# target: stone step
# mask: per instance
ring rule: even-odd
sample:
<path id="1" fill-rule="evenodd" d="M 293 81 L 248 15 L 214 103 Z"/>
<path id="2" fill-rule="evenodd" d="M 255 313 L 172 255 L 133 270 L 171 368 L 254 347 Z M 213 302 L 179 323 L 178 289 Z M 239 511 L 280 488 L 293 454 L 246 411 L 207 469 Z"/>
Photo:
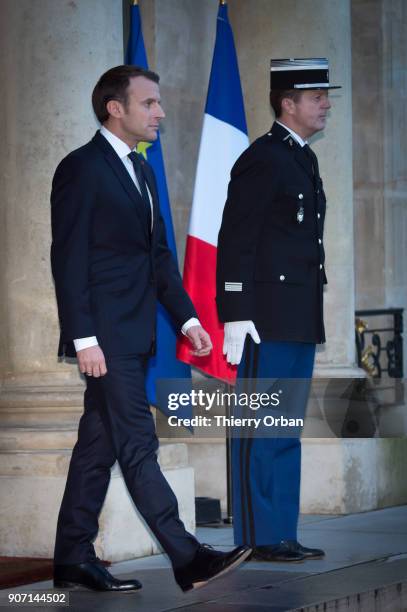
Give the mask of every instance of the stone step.
<path id="1" fill-rule="evenodd" d="M 79 385 L 75 387 L 53 386 L 5 389 L 0 392 L 0 410 L 31 408 L 43 408 L 47 407 L 52 408 L 56 406 L 61 407 L 74 407 L 83 405 L 84 385 Z"/>
<path id="2" fill-rule="evenodd" d="M 7 451 L 0 452 L 0 475 L 3 477 L 16 476 L 33 476 L 41 474 L 43 476 L 66 476 L 71 455 L 71 450 L 58 450 Z M 187 445 L 183 444 L 162 444 L 159 449 L 158 455 L 158 459 L 162 469 L 173 469 L 187 467 L 188 463 L 188 452 Z M 117 463 L 112 471 L 113 476 L 119 469 Z"/>
<path id="3" fill-rule="evenodd" d="M 19 427 L 4 427 L 0 429 L 0 453 L 34 452 L 61 451 L 71 451 L 77 439 L 77 428 L 65 427 L 54 428 L 50 426 L 41 428 Z M 162 444 L 160 448 L 166 448 L 166 454 L 170 453 L 170 448 L 183 448 L 187 449 L 187 445 L 170 440 L 166 443 Z"/>
<path id="4" fill-rule="evenodd" d="M 407 610 L 407 582 L 403 577 L 399 581 L 389 585 L 373 588 L 365 592 L 348 595 L 331 600 L 305 606 L 301 606 L 301 608 L 292 609 L 292 612 L 319 612 L 323 610 L 327 612 L 371 612 L 375 610 L 383 612 L 402 612 Z"/>
<path id="5" fill-rule="evenodd" d="M 55 386 L 3 389 L 0 395 L 0 425 L 8 427 L 62 426 L 75 428 L 83 410 L 83 397 L 84 387 L 80 385 L 73 387 Z"/>
<path id="6" fill-rule="evenodd" d="M 51 450 L 71 450 L 77 439 L 77 432 L 76 428 L 68 427 L 59 427 L 45 426 L 43 427 L 2 427 L 0 431 L 0 452 L 7 451 L 28 451 Z"/>
<path id="7" fill-rule="evenodd" d="M 407 610 L 407 581 L 406 577 L 407 565 L 406 555 L 397 556 L 381 559 L 376 559 L 372 562 L 353 564 L 346 567 L 313 575 L 304 576 L 300 579 L 284 581 L 273 590 L 273 609 L 281 609 L 299 612 L 402 612 Z M 259 597 L 253 600 L 259 604 L 263 603 Z M 227 597 L 222 599 L 226 606 L 229 602 Z M 252 602 L 255 595 L 249 592 Z M 242 598 L 243 605 L 247 596 Z"/>
<path id="8" fill-rule="evenodd" d="M 61 427 L 69 427 L 73 429 L 77 428 L 78 423 L 83 410 L 83 406 L 79 406 L 68 410 L 56 406 L 49 409 L 44 409 L 32 411 L 28 411 L 24 408 L 22 409 L 0 410 L 0 419 L 1 427 L 13 427 L 17 428 L 32 427 L 30 428 L 51 426 L 56 428 Z"/>

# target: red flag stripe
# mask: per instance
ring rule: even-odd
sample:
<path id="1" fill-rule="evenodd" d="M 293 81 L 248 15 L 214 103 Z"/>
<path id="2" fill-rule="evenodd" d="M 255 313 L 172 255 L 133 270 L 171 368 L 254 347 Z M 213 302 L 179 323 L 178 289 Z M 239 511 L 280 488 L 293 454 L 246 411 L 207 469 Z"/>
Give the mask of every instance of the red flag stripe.
<path id="1" fill-rule="evenodd" d="M 206 357 L 196 357 L 191 354 L 191 345 L 187 339 L 183 338 L 178 342 L 177 351 L 177 358 L 184 362 L 192 365 L 210 375 L 229 383 L 235 383 L 237 367 L 229 365 L 222 353 L 224 335 L 223 324 L 218 321 L 215 302 L 216 290 L 216 263 L 217 251 L 216 247 L 204 241 L 192 236 L 188 236 L 187 240 L 183 280 L 184 286 L 192 300 L 197 311 L 199 319 L 204 329 L 210 330 L 211 339 L 213 344 L 213 349 L 210 355 Z"/>

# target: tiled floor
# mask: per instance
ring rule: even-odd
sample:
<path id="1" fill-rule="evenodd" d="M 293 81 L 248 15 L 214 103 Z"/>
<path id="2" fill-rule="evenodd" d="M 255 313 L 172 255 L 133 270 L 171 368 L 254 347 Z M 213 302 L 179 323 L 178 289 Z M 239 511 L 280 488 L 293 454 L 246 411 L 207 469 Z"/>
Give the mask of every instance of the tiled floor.
<path id="1" fill-rule="evenodd" d="M 135 576 L 143 582 L 143 590 L 128 595 L 100 594 L 89 591 L 75 591 L 70 593 L 70 612 L 161 612 L 175 610 L 198 612 L 277 612 L 302 608 L 352 595 L 367 593 L 386 586 L 398 583 L 398 590 L 392 591 L 392 597 L 400 597 L 403 590 L 400 583 L 407 582 L 407 506 L 341 517 L 323 516 L 302 516 L 300 527 L 300 541 L 305 545 L 324 548 L 327 554 L 325 559 L 290 565 L 273 563 L 249 562 L 241 569 L 227 577 L 215 581 L 203 589 L 184 595 L 175 584 L 168 561 L 163 555 L 118 563 L 111 568 L 112 574 L 122 577 Z M 198 529 L 198 538 L 202 541 L 226 550 L 233 545 L 231 527 Z M 48 590 L 53 587 L 49 581 L 1 592 L 2 600 L 10 592 Z M 36 610 L 58 610 L 56 606 L 35 606 Z M 386 610 L 402 610 L 401 605 L 394 600 L 394 607 L 386 607 Z M 379 610 L 376 592 L 373 610 Z"/>

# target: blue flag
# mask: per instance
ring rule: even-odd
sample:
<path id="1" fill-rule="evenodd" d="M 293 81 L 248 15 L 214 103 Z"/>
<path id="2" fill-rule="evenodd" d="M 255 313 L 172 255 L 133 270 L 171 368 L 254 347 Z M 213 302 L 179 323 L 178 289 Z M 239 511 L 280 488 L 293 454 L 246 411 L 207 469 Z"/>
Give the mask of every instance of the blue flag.
<path id="1" fill-rule="evenodd" d="M 176 333 L 169 317 L 163 307 L 159 303 L 157 319 L 157 351 L 155 356 L 150 359 L 146 382 L 148 399 L 151 404 L 157 406 L 167 415 L 171 414 L 166 404 L 158 402 L 156 390 L 156 380 L 173 378 L 191 380 L 191 370 L 189 366 L 177 360 L 175 356 L 176 348 Z M 157 182 L 161 213 L 165 224 L 168 244 L 176 262 L 177 258 L 176 246 L 163 159 L 159 136 L 154 143 L 140 143 L 137 150 L 143 154 L 153 168 Z M 138 5 L 132 5 L 131 9 L 130 32 L 125 63 L 136 65 L 148 70 L 148 65 L 142 33 L 140 13 Z M 177 416 L 188 417 L 192 409 L 187 407 L 187 410 L 178 411 Z M 191 381 L 185 385 L 191 389 Z M 183 387 L 182 391 L 188 390 Z"/>

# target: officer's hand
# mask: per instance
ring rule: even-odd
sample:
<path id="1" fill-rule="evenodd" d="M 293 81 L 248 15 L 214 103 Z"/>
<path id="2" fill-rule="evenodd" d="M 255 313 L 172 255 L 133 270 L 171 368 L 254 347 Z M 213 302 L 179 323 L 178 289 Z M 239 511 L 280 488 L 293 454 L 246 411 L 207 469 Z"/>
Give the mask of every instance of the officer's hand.
<path id="1" fill-rule="evenodd" d="M 255 327 L 253 321 L 236 321 L 234 322 L 226 322 L 224 328 L 224 337 L 223 354 L 226 355 L 226 360 L 232 365 L 238 365 L 241 361 L 246 335 L 249 333 L 255 343 L 259 344 L 261 340 Z"/>
<path id="2" fill-rule="evenodd" d="M 99 345 L 94 346 L 77 351 L 77 356 L 79 368 L 82 374 L 97 377 L 104 376 L 107 372 L 107 370 L 104 355 Z"/>
<path id="3" fill-rule="evenodd" d="M 196 356 L 206 356 L 211 352 L 212 348 L 212 343 L 209 334 L 199 325 L 194 325 L 187 330 L 186 335 L 189 339 L 195 350 L 191 351 L 192 354 Z"/>

